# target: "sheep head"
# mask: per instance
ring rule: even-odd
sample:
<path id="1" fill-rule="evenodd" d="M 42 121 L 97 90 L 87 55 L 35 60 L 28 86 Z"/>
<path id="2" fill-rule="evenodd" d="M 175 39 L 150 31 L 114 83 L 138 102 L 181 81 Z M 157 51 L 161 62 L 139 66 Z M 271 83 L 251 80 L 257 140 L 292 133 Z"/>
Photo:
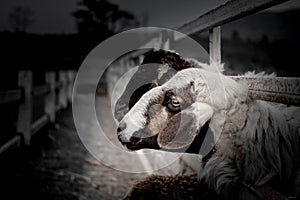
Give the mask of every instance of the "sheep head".
<path id="1" fill-rule="evenodd" d="M 213 122 L 214 126 L 212 131 L 217 132 L 221 129 L 224 122 L 218 114 L 225 110 L 232 105 L 234 98 L 227 98 L 235 95 L 227 93 L 224 88 L 228 84 L 234 88 L 237 84 L 232 80 L 218 73 L 211 72 L 201 69 L 187 69 L 177 73 L 167 82 L 161 86 L 154 88 L 143 95 L 140 99 L 124 117 L 120 122 L 118 130 L 118 137 L 121 143 L 129 149 L 134 150 L 145 148 L 175 150 L 181 150 L 187 148 L 192 142 L 203 125 L 209 122 L 214 118 Z"/>
<path id="2" fill-rule="evenodd" d="M 160 50 L 156 51 L 152 51 L 146 54 L 144 59 L 139 68 L 132 77 L 125 89 L 123 93 L 116 103 L 115 107 L 115 111 L 114 116 L 119 122 L 125 115 L 134 105 L 146 92 L 159 85 L 163 84 L 167 81 L 175 74 L 179 71 L 189 68 L 196 68 L 201 67 L 206 64 L 195 61 L 197 60 L 183 58 L 178 53 L 171 51 Z M 135 88 L 141 84 L 139 83 L 147 83 L 137 88 Z"/>

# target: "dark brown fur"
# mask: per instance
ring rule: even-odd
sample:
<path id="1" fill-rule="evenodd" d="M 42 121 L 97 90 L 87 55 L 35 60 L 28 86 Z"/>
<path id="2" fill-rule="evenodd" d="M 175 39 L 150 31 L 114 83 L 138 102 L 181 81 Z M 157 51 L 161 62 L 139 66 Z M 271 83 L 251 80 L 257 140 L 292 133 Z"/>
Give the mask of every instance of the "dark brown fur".
<path id="1" fill-rule="evenodd" d="M 191 175 L 186 175 L 182 176 L 178 175 L 174 176 L 166 176 L 152 175 L 145 178 L 135 183 L 132 189 L 125 198 L 125 200 L 158 200 L 162 199 L 167 200 L 185 200 L 192 199 L 190 200 L 203 199 L 212 199 L 217 200 L 222 198 L 213 191 L 208 189 L 206 185 L 199 182 L 197 175 L 193 174 Z"/>

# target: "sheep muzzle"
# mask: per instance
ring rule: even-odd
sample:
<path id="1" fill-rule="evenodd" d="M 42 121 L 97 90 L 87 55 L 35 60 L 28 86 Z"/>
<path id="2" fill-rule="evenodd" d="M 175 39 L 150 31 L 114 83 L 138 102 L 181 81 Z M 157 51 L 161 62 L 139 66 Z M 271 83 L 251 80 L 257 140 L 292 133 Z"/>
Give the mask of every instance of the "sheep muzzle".
<path id="1" fill-rule="evenodd" d="M 154 135 L 154 136 L 143 138 L 141 138 L 133 136 L 129 139 L 132 141 L 125 144 L 125 145 L 127 149 L 132 150 L 138 150 L 146 148 L 151 149 L 160 149 L 160 148 L 157 142 L 157 136 L 159 135 Z"/>

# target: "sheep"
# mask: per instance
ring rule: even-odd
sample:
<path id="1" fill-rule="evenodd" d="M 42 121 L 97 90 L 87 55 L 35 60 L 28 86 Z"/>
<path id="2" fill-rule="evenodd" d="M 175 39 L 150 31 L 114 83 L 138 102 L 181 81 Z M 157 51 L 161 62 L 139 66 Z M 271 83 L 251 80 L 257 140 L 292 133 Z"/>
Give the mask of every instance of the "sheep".
<path id="1" fill-rule="evenodd" d="M 212 70 L 195 68 L 185 69 L 179 72 L 161 86 L 156 87 L 145 93 L 120 122 L 117 131 L 119 141 L 130 150 L 137 150 L 143 148 L 155 148 L 173 151 L 179 151 L 188 147 L 193 141 L 203 126 L 208 123 L 216 141 L 214 154 L 208 159 L 206 163 L 199 171 L 198 179 L 206 184 L 220 195 L 229 195 L 239 183 L 243 182 L 255 186 L 269 185 L 286 195 L 299 190 L 296 186 L 299 174 L 300 123 L 299 107 L 289 107 L 259 100 L 249 99 L 247 86 L 236 82 L 220 73 L 222 66 L 215 67 L 220 70 Z"/>

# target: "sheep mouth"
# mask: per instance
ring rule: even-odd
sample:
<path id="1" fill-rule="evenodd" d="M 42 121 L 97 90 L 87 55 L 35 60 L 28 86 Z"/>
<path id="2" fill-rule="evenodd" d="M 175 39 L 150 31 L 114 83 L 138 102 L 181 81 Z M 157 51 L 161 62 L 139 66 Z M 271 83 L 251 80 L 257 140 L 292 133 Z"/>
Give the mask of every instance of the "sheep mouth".
<path id="1" fill-rule="evenodd" d="M 138 141 L 130 142 L 123 142 L 122 144 L 129 150 L 134 151 L 142 149 L 151 149 L 160 150 L 161 148 L 158 144 L 157 140 L 158 136 L 158 134 L 156 134 L 156 135 L 144 138 L 140 138 Z M 193 154 L 199 154 L 201 146 L 203 145 L 205 138 L 205 137 L 208 133 L 209 127 L 209 122 L 207 122 L 201 127 L 200 131 L 195 138 L 188 148 L 174 150 L 174 152 L 183 152 Z"/>
<path id="2" fill-rule="evenodd" d="M 142 149 L 156 149 L 156 150 L 160 149 L 159 144 L 158 146 L 157 139 L 158 135 L 155 135 L 150 137 L 144 138 L 142 138 L 138 141 L 134 142 L 130 142 L 124 143 L 124 147 L 125 145 L 127 149 L 134 151 Z"/>

